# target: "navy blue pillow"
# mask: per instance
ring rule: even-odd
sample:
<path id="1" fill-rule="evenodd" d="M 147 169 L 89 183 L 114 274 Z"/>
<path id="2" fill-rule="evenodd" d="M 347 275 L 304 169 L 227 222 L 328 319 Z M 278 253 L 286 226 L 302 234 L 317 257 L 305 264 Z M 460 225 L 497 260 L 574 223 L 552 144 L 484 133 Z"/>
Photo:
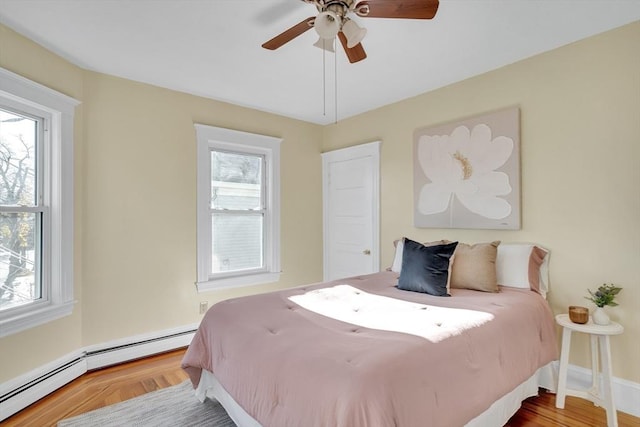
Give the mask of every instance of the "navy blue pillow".
<path id="1" fill-rule="evenodd" d="M 401 272 L 397 287 L 398 289 L 425 293 L 436 296 L 450 296 L 447 292 L 447 285 L 449 273 L 449 261 L 454 252 L 458 242 L 431 246 L 426 246 L 414 241 L 405 238 L 403 251 Z"/>

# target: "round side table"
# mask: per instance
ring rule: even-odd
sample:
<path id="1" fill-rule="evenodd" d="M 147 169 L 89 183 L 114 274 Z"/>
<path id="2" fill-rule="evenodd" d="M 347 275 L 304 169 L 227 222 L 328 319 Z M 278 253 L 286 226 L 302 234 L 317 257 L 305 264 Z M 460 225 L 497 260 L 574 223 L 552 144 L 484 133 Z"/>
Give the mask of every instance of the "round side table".
<path id="1" fill-rule="evenodd" d="M 613 321 L 608 325 L 598 325 L 594 323 L 591 316 L 586 324 L 573 323 L 569 318 L 568 314 L 560 314 L 555 317 L 557 323 L 563 327 L 562 342 L 557 393 L 556 398 L 556 407 L 562 409 L 565 404 L 565 397 L 568 395 L 583 398 L 591 401 L 595 404 L 606 409 L 608 427 L 617 427 L 618 423 L 612 390 L 612 367 L 610 345 L 610 336 L 622 334 L 624 330 L 623 326 Z M 587 390 L 576 390 L 567 388 L 567 373 L 572 331 L 589 334 L 590 338 L 592 375 L 592 387 Z M 601 365 L 603 390 L 600 390 L 598 378 Z"/>

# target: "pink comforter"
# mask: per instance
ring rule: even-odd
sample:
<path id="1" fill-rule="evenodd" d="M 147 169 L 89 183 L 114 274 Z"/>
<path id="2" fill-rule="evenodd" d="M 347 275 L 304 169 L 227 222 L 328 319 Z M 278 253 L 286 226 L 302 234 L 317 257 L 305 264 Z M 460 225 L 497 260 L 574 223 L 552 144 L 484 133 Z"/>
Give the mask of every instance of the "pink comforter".
<path id="1" fill-rule="evenodd" d="M 557 345 L 553 317 L 546 301 L 539 295 L 528 290 L 502 287 L 500 294 L 453 289 L 451 298 L 430 296 L 396 289 L 397 273 L 382 272 L 376 274 L 219 302 L 207 312 L 183 360 L 183 366 L 196 387 L 203 369 L 213 372 L 223 387 L 246 412 L 266 427 L 295 427 L 332 426 L 340 427 L 441 426 L 446 427 L 461 426 L 485 411 L 491 404 L 531 376 L 540 367 L 557 358 Z M 473 310 L 493 315 L 492 320 L 436 342 L 416 335 L 367 328 L 335 320 L 305 309 L 289 300 L 290 296 L 306 294 L 310 289 L 346 284 L 369 293 L 430 305 Z M 434 322 L 433 328 L 443 327 L 442 322 Z"/>

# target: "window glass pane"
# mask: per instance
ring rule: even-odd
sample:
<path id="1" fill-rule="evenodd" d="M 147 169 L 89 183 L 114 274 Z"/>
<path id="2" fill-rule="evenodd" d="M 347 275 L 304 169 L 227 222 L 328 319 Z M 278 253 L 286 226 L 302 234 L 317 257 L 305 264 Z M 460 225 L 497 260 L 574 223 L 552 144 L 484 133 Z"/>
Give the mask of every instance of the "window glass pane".
<path id="1" fill-rule="evenodd" d="M 36 166 L 36 153 L 37 121 L 33 119 L 0 109 L 0 205 L 9 205 L 34 206 L 36 202 L 36 178 L 35 174 Z"/>
<path id="2" fill-rule="evenodd" d="M 263 268 L 263 215 L 248 215 L 220 213 L 212 215 L 212 273 L 228 272 L 259 268 Z"/>
<path id="3" fill-rule="evenodd" d="M 263 158 L 259 156 L 241 154 L 216 151 L 211 151 L 211 208 L 216 209 L 241 210 L 257 210 L 262 208 L 262 168 Z"/>
<path id="4" fill-rule="evenodd" d="M 0 218 L 0 310 L 29 303 L 42 297 L 39 283 L 37 279 L 39 259 L 37 248 L 39 248 L 38 235 L 37 231 L 40 213 L 1 213 Z"/>

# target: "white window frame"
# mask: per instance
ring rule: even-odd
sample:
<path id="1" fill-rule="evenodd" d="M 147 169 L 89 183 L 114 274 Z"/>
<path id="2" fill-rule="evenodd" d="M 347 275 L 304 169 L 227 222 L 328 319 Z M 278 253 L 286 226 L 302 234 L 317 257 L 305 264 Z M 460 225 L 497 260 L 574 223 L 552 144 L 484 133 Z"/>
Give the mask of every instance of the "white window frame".
<path id="1" fill-rule="evenodd" d="M 43 163 L 44 179 L 44 205 L 49 214 L 42 229 L 42 298 L 32 303 L 0 311 L 0 338 L 46 323 L 71 314 L 74 306 L 73 249 L 74 202 L 73 193 L 73 140 L 75 107 L 81 103 L 72 98 L 4 69 L 0 67 L 0 99 L 4 103 L 26 112 L 34 113 L 44 119 Z"/>
<path id="2" fill-rule="evenodd" d="M 276 282 L 280 279 L 280 147 L 282 139 L 268 136 L 200 124 L 195 124 L 197 140 L 197 286 L 198 292 Z M 211 210 L 210 206 L 211 188 L 211 150 L 217 150 L 263 156 L 265 160 L 265 169 L 264 173 L 266 189 L 264 225 L 264 270 L 211 275 L 212 246 L 211 237 Z"/>

